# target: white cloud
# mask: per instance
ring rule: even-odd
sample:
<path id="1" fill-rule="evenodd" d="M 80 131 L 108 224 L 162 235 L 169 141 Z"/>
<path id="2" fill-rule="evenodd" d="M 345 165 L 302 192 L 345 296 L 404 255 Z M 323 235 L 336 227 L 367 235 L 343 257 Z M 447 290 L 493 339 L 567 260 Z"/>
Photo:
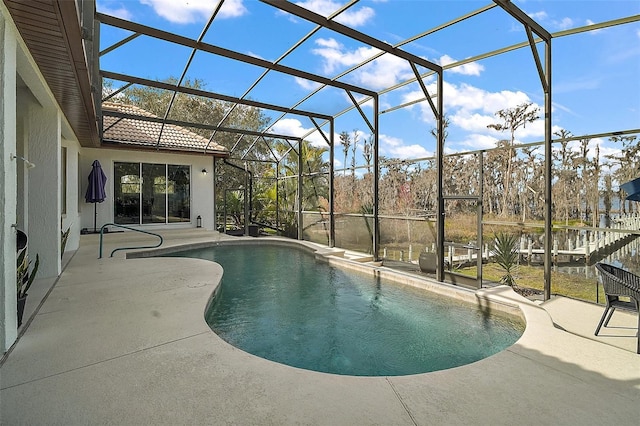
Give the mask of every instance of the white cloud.
<path id="1" fill-rule="evenodd" d="M 402 139 L 382 134 L 379 134 L 379 144 L 380 154 L 388 157 L 404 159 L 412 159 L 431 156 L 434 154 L 431 153 L 422 146 L 417 144 L 406 145 Z"/>
<path id="2" fill-rule="evenodd" d="M 530 17 L 536 21 L 541 21 L 546 19 L 548 15 L 547 14 L 545 11 L 538 11 L 540 12 L 536 12 L 528 14 L 529 16 Z"/>
<path id="3" fill-rule="evenodd" d="M 218 0 L 190 0 L 187 2 L 178 2 L 174 0 L 140 0 L 142 4 L 152 7 L 157 14 L 162 17 L 173 23 L 186 24 L 205 20 L 210 17 L 218 3 Z M 224 3 L 218 15 L 219 18 L 231 18 L 244 15 L 247 11 L 242 0 L 227 0 Z"/>
<path id="4" fill-rule="evenodd" d="M 407 61 L 389 54 L 384 54 L 379 58 L 355 71 L 354 76 L 359 83 L 375 90 L 386 88 L 414 76 Z"/>
<path id="5" fill-rule="evenodd" d="M 466 135 L 464 140 L 458 141 L 449 140 L 451 145 L 461 146 L 471 149 L 494 148 L 497 140 L 510 138 L 509 132 L 500 132 L 486 127 L 490 124 L 500 123 L 495 114 L 497 111 L 515 107 L 531 100 L 525 93 L 517 91 L 509 91 L 491 92 L 466 84 L 457 85 L 445 82 L 443 86 L 445 113 L 450 121 L 450 133 L 455 133 L 456 130 L 463 130 Z M 517 144 L 527 140 L 542 140 L 544 136 L 544 121 L 540 119 L 517 130 L 515 136 Z M 422 121 L 431 125 L 435 126 L 435 119 L 428 103 L 425 101 L 410 107 L 420 111 Z M 421 90 L 417 90 L 405 94 L 402 101 L 406 102 L 425 97 Z M 434 84 L 427 86 L 430 93 L 436 93 Z"/>
<path id="6" fill-rule="evenodd" d="M 596 30 L 592 30 L 588 33 L 592 35 L 598 34 L 606 30 L 602 29 L 598 29 Z M 596 24 L 595 23 L 595 22 L 587 18 L 586 23 L 587 26 Z"/>
<path id="7" fill-rule="evenodd" d="M 484 71 L 484 66 L 476 62 L 472 62 L 462 65 L 453 67 L 447 70 L 447 71 L 458 74 L 467 75 L 472 75 L 479 76 L 482 71 Z M 443 55 L 437 62 L 444 67 L 450 64 L 457 62 L 456 60 L 447 55 Z"/>
<path id="8" fill-rule="evenodd" d="M 477 131 L 481 126 L 486 127 L 485 121 L 495 122 L 495 112 L 503 109 L 512 108 L 525 102 L 530 102 L 529 97 L 524 93 L 519 91 L 515 92 L 511 91 L 490 92 L 465 83 L 459 85 L 443 82 L 445 113 L 453 120 L 455 116 L 460 116 L 459 123 L 451 123 L 462 126 L 466 123 L 470 123 L 462 128 L 466 130 Z M 423 122 L 433 123 L 434 118 L 429 104 L 425 101 L 416 105 L 421 109 Z M 410 102 L 425 96 L 421 90 L 405 93 L 402 99 L 403 103 Z M 437 94 L 435 83 L 427 86 L 429 93 Z M 472 120 L 467 119 L 472 116 Z M 478 123 L 473 125 L 471 123 Z"/>
<path id="9" fill-rule="evenodd" d="M 255 58 L 264 60 L 265 58 L 260 55 L 255 53 L 251 51 L 248 51 L 247 54 L 248 55 Z"/>
<path id="10" fill-rule="evenodd" d="M 473 113 L 475 114 L 470 114 L 466 111 L 462 111 L 460 112 L 449 115 L 450 123 L 452 126 L 456 126 L 470 132 L 477 132 L 488 133 L 488 129 L 487 126 L 496 122 L 496 118 L 492 115 Z"/>
<path id="11" fill-rule="evenodd" d="M 349 77 L 355 80 L 354 82 L 375 90 L 388 87 L 414 75 L 407 61 L 386 53 L 375 60 L 350 73 Z M 350 51 L 334 39 L 317 39 L 315 42 L 318 47 L 312 50 L 312 53 L 323 58 L 323 73 L 332 74 L 357 65 L 380 53 L 378 49 L 371 47 L 360 47 L 354 50 Z"/>
<path id="12" fill-rule="evenodd" d="M 563 30 L 571 28 L 575 26 L 573 20 L 570 18 L 566 17 L 558 21 L 553 21 L 554 26 L 559 30 Z"/>
<path id="13" fill-rule="evenodd" d="M 133 15 L 126 7 L 122 5 L 115 6 L 105 6 L 103 2 L 98 2 L 98 10 L 102 13 L 113 16 L 123 19 L 128 20 L 132 19 Z"/>
<path id="14" fill-rule="evenodd" d="M 463 84 L 458 87 L 454 85 L 446 85 L 444 88 L 444 98 L 445 106 L 471 111 L 479 110 L 493 115 L 498 110 L 514 107 L 530 100 L 528 96 L 524 92 L 504 90 L 499 92 L 490 92 L 467 84 Z"/>
<path id="15" fill-rule="evenodd" d="M 275 123 L 269 132 L 296 137 L 302 137 L 314 129 L 315 131 L 304 139 L 307 140 L 314 146 L 327 148 L 328 146 L 325 140 L 319 132 L 315 128 L 304 128 L 299 120 L 290 118 L 288 119 L 282 119 Z M 336 135 L 335 140 L 339 140 Z"/>
<path id="16" fill-rule="evenodd" d="M 334 21 L 353 27 L 358 27 L 366 24 L 375 14 L 374 10 L 372 8 L 364 6 L 359 8 L 350 8 L 345 11 L 336 17 Z M 340 3 L 329 0 L 306 0 L 308 1 L 297 2 L 296 4 L 304 8 L 324 16 L 328 16 L 332 14 L 342 6 Z"/>
<path id="17" fill-rule="evenodd" d="M 326 39 L 320 38 L 314 41 L 320 47 L 312 49 L 312 53 L 321 57 L 324 61 L 324 70 L 327 74 L 335 72 L 337 68 L 348 67 L 358 64 L 380 52 L 379 50 L 372 47 L 362 47 L 350 52 L 342 45 L 333 38 Z"/>
<path id="18" fill-rule="evenodd" d="M 316 89 L 321 86 L 321 84 L 314 81 L 313 81 L 298 77 L 294 77 L 295 81 L 297 85 L 307 90 L 312 91 Z"/>
<path id="19" fill-rule="evenodd" d="M 495 148 L 496 144 L 499 139 L 489 135 L 481 134 L 470 134 L 466 139 L 462 141 L 457 143 L 457 144 L 468 148 L 468 150 L 473 150 L 488 149 Z"/>
<path id="20" fill-rule="evenodd" d="M 546 12 L 544 11 L 540 11 L 538 12 L 528 13 L 528 16 L 535 20 L 549 30 L 557 31 L 569 29 L 575 27 L 576 25 L 575 21 L 572 18 L 566 17 L 559 19 L 555 19 Z M 520 24 L 520 30 L 524 29 Z"/>

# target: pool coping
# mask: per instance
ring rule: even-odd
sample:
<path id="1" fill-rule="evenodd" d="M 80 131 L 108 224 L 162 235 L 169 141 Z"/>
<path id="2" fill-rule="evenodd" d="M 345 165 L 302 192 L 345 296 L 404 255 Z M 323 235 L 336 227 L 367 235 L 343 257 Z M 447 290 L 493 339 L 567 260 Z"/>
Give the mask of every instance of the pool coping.
<path id="1" fill-rule="evenodd" d="M 227 245 L 246 245 L 267 244 L 294 247 L 304 250 L 315 256 L 316 259 L 338 268 L 349 269 L 422 290 L 441 296 L 457 300 L 479 308 L 484 313 L 490 314 L 495 311 L 521 321 L 525 327 L 521 336 L 512 346 L 524 339 L 529 341 L 529 335 L 535 336 L 539 334 L 537 327 L 555 327 L 549 313 L 537 304 L 519 295 L 509 287 L 504 285 L 474 290 L 396 270 L 386 267 L 380 262 L 367 261 L 368 255 L 339 248 L 330 248 L 310 241 L 294 240 L 278 237 L 262 237 L 260 238 L 243 238 L 175 244 L 159 248 L 131 251 L 126 253 L 126 259 L 134 259 L 164 256 L 181 251 Z M 206 312 L 219 289 L 219 281 L 214 287 L 205 307 Z"/>

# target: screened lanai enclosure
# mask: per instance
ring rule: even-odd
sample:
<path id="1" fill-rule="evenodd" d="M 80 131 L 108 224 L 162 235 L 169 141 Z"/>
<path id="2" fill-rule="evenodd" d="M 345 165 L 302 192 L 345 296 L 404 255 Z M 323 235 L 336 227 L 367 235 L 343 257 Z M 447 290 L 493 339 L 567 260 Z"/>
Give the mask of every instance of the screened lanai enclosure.
<path id="1" fill-rule="evenodd" d="M 97 81 L 102 83 L 103 101 L 133 103 L 154 116 L 117 116 L 181 126 L 209 140 L 200 155 L 212 156 L 210 146 L 225 146 L 229 155 L 213 159 L 215 227 L 218 231 L 243 235 L 279 235 L 370 254 L 372 260 L 391 267 L 433 275 L 436 279 L 476 287 L 498 283 L 506 274 L 496 261 L 510 252 L 514 282 L 547 300 L 553 293 L 594 301 L 601 300 L 593 264 L 604 259 L 640 273 L 640 208 L 619 186 L 640 176 L 640 55 L 627 47 L 639 45 L 640 10 L 617 9 L 618 2 L 589 2 L 589 15 L 571 22 L 529 8 L 567 2 L 542 2 L 538 5 L 508 1 L 333 1 L 299 2 L 265 0 L 248 2 L 212 1 L 210 9 L 197 11 L 202 18 L 198 34 L 191 27 L 140 16 L 120 16 L 115 10 L 96 10 L 94 24 L 101 34 L 94 51 Z M 162 148 L 166 142 L 161 130 L 153 148 Z M 576 65 L 575 56 L 602 67 Z M 101 117 L 114 114 L 95 105 Z"/>

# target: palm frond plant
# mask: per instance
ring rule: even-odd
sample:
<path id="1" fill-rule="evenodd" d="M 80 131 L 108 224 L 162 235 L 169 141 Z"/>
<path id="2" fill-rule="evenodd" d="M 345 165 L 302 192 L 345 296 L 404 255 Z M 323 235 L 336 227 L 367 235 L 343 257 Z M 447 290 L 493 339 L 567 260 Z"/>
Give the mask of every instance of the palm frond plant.
<path id="1" fill-rule="evenodd" d="M 514 273 L 517 271 L 518 263 L 518 254 L 517 249 L 518 239 L 517 235 L 504 232 L 501 232 L 494 234 L 494 243 L 493 245 L 494 259 L 499 266 L 506 272 L 501 279 L 500 283 L 513 287 L 515 283 Z"/>
<path id="2" fill-rule="evenodd" d="M 71 227 L 69 226 L 66 231 L 62 231 L 61 229 L 61 258 L 64 254 L 66 246 L 70 233 L 70 229 Z"/>
<path id="3" fill-rule="evenodd" d="M 36 255 L 36 259 L 32 270 L 29 271 L 31 263 L 28 258 L 26 250 L 23 250 L 20 254 L 17 260 L 17 298 L 22 298 L 26 296 L 29 289 L 33 283 L 39 267 L 39 255 Z"/>

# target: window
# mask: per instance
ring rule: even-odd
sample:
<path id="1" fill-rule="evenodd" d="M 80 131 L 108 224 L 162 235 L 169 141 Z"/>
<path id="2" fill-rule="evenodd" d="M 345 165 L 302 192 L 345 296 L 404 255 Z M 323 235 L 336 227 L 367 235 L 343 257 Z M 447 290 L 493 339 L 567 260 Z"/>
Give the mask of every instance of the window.
<path id="1" fill-rule="evenodd" d="M 190 166 L 143 163 L 114 163 L 114 195 L 115 199 L 114 210 L 114 222 L 120 224 L 141 224 L 190 222 Z"/>

